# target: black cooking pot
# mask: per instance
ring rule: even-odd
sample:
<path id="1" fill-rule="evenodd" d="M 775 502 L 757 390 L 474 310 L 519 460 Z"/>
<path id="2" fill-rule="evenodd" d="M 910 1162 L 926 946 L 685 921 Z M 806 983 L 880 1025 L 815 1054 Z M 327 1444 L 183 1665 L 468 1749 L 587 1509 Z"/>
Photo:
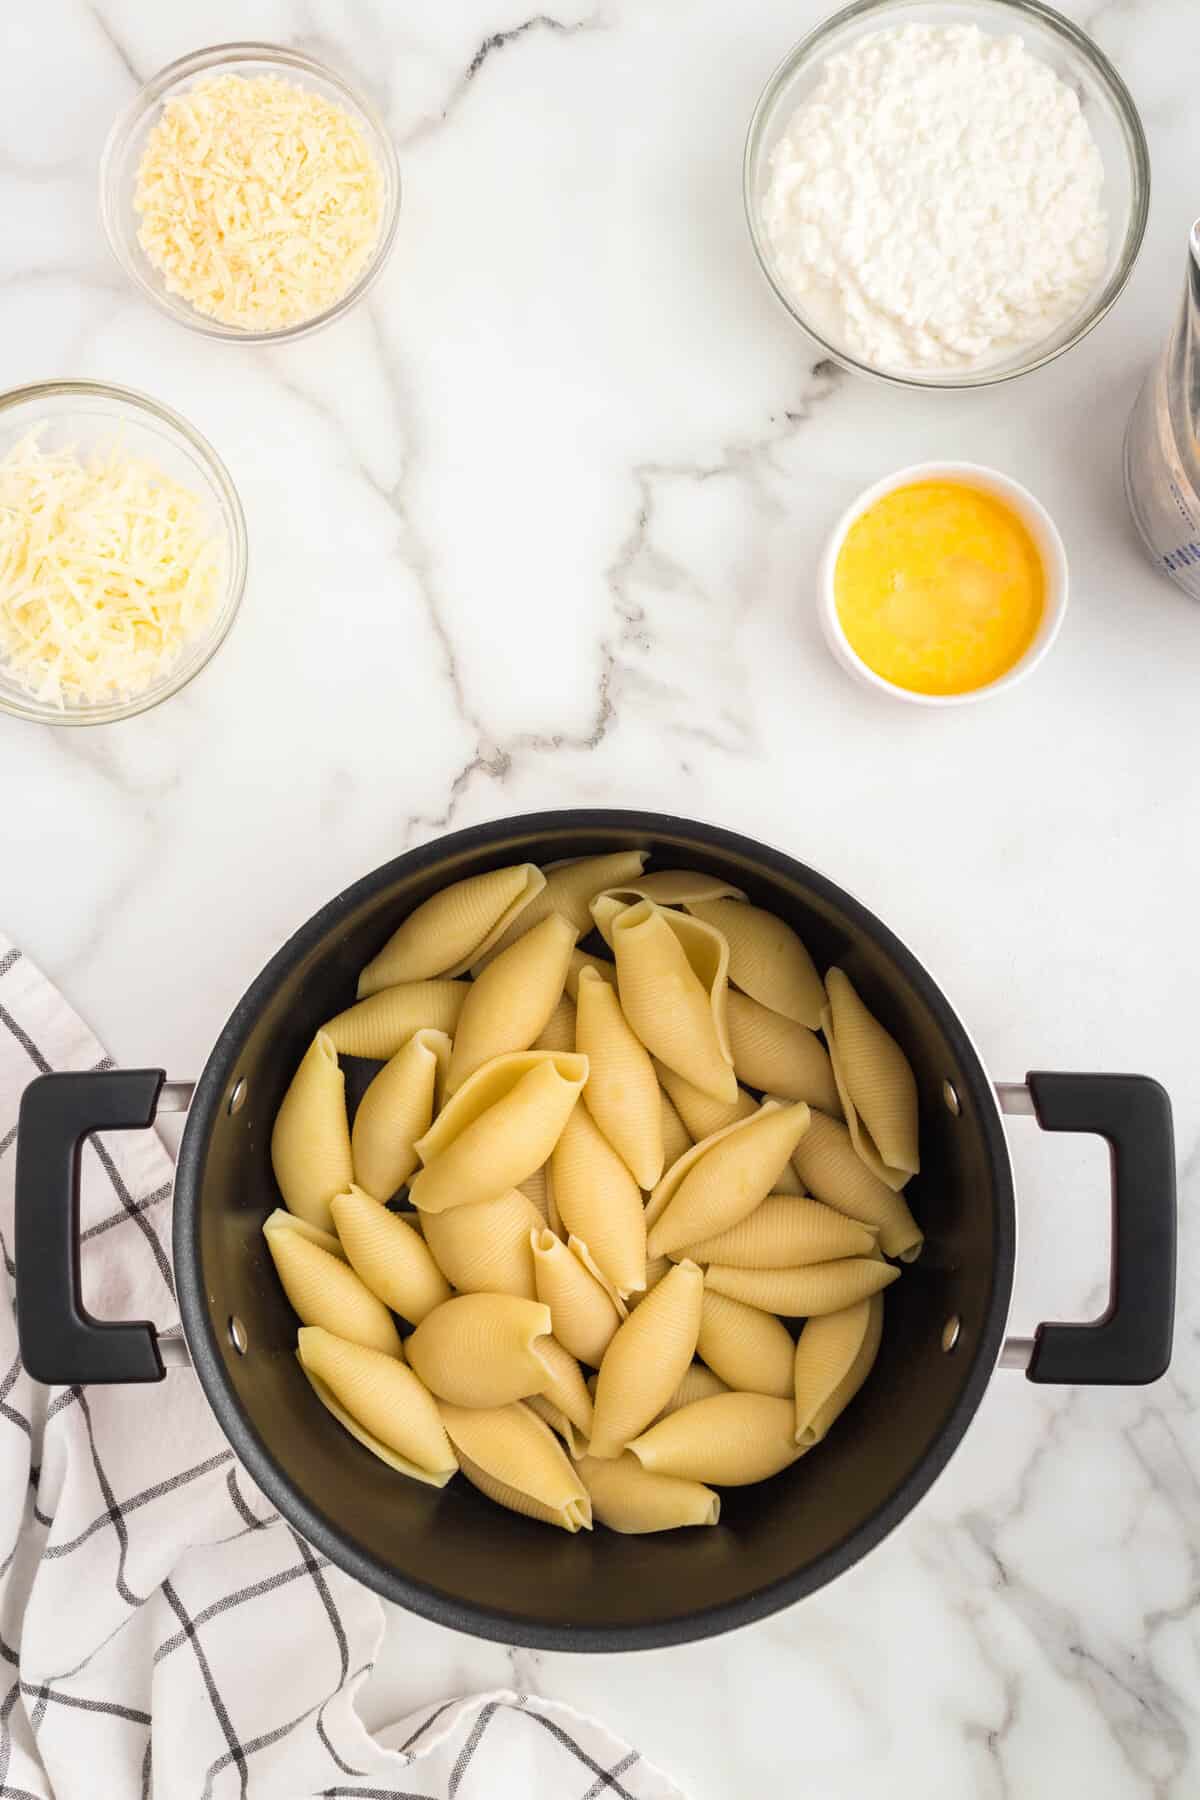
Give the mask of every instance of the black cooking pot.
<path id="1" fill-rule="evenodd" d="M 876 917 L 826 878 L 778 852 L 712 826 L 636 812 L 574 811 L 534 815 L 466 830 L 398 858 L 332 900 L 277 953 L 231 1015 L 195 1088 L 175 1178 L 173 1255 L 187 1352 L 231 1445 L 280 1512 L 337 1564 L 388 1598 L 451 1627 L 544 1649 L 625 1650 L 689 1641 L 765 1616 L 824 1585 L 880 1542 L 921 1499 L 962 1438 L 999 1360 L 1022 1367 L 1031 1381 L 1140 1384 L 1157 1378 L 1170 1362 L 1175 1258 L 1174 1158 L 1169 1100 L 1156 1082 L 1136 1075 L 1031 1074 L 1021 1086 L 994 1088 L 965 1029 L 926 969 Z M 797 929 L 820 965 L 840 964 L 912 1059 L 920 1089 L 922 1172 L 907 1192 L 928 1237 L 923 1255 L 888 1294 L 884 1342 L 873 1377 L 825 1443 L 775 1480 L 724 1494 L 720 1527 L 632 1538 L 601 1530 L 568 1538 L 492 1505 L 463 1480 L 438 1491 L 401 1479 L 353 1441 L 316 1400 L 294 1357 L 296 1325 L 265 1248 L 260 1225 L 278 1200 L 268 1155 L 272 1121 L 294 1069 L 318 1026 L 353 999 L 357 974 L 413 907 L 450 882 L 519 860 L 543 862 L 630 847 L 646 849 L 654 866 L 695 866 L 733 882 Z M 164 1353 L 181 1350 L 144 1323 L 98 1324 L 80 1304 L 78 1229 L 78 1143 L 88 1130 L 148 1126 L 163 1103 L 186 1105 L 190 1090 L 146 1070 L 43 1076 L 26 1092 L 20 1118 L 17 1178 L 17 1296 L 22 1357 L 34 1378 L 54 1384 L 161 1379 Z M 1001 1111 L 1034 1113 L 1044 1130 L 1098 1132 L 1113 1145 L 1112 1304 L 1096 1324 L 1041 1325 L 1033 1339 L 1004 1343 L 1017 1243 L 1013 1182 Z"/>

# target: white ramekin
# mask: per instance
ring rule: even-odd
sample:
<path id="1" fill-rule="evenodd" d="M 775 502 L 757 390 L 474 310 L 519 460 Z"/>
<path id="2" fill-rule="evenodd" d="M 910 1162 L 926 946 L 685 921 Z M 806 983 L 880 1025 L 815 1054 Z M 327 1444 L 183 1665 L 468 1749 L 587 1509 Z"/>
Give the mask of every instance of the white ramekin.
<path id="1" fill-rule="evenodd" d="M 970 462 L 929 462 L 909 466 L 890 474 L 862 492 L 838 520 L 821 557 L 818 579 L 818 610 L 825 637 L 836 660 L 863 684 L 894 698 L 924 706 L 946 708 L 990 698 L 1026 679 L 1050 650 L 1061 628 L 1068 601 L 1068 569 L 1065 549 L 1060 534 L 1044 507 L 1025 487 L 998 471 Z M 1001 677 L 979 688 L 951 695 L 932 695 L 905 689 L 879 675 L 857 654 L 844 633 L 835 604 L 834 571 L 847 532 L 857 519 L 884 495 L 901 487 L 929 480 L 957 481 L 993 494 L 1012 508 L 1024 522 L 1041 555 L 1045 576 L 1044 612 L 1037 634 L 1024 655 Z"/>

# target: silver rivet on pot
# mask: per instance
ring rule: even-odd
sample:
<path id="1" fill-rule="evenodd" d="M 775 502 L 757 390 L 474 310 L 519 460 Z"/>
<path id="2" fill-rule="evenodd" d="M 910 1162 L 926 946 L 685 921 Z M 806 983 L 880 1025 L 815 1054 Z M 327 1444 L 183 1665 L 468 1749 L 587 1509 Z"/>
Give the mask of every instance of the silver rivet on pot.
<path id="1" fill-rule="evenodd" d="M 947 1078 L 943 1083 L 943 1097 L 945 1105 L 952 1115 L 959 1116 L 961 1107 L 957 1090 Z"/>
<path id="2" fill-rule="evenodd" d="M 958 1314 L 952 1314 L 947 1319 L 943 1327 L 941 1338 L 941 1346 L 944 1352 L 949 1353 L 954 1350 L 959 1340 L 961 1332 L 961 1320 Z"/>
<path id="3" fill-rule="evenodd" d="M 233 1348 L 240 1355 L 246 1355 L 248 1348 L 248 1337 L 245 1326 L 238 1316 L 230 1315 L 228 1322 L 228 1337 Z"/>
<path id="4" fill-rule="evenodd" d="M 246 1098 L 247 1084 L 246 1078 L 238 1078 L 233 1088 L 227 1104 L 227 1113 L 232 1116 L 240 1110 Z"/>

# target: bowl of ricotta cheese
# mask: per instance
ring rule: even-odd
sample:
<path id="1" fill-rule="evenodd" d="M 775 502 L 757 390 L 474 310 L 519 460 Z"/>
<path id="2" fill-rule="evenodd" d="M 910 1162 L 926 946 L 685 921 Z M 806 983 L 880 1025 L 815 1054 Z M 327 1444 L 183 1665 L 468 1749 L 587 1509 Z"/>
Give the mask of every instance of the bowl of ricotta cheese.
<path id="1" fill-rule="evenodd" d="M 751 122 L 744 163 L 744 191 L 751 238 L 759 262 L 778 299 L 821 349 L 846 367 L 915 387 L 977 386 L 1011 378 L 1040 366 L 1080 340 L 1110 309 L 1130 276 L 1144 234 L 1149 204 L 1149 153 L 1136 106 L 1117 72 L 1085 32 L 1037 0 L 859 0 L 821 25 L 790 52 L 765 87 Z"/>

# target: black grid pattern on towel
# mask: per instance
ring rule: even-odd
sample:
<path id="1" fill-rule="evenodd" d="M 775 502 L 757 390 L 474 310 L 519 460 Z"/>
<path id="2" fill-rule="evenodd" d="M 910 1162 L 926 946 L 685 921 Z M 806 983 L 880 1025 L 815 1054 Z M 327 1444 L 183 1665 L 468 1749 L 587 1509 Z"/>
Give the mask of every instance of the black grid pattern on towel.
<path id="1" fill-rule="evenodd" d="M 201 1691 L 226 1745 L 206 1769 L 199 1800 L 254 1799 L 254 1757 L 310 1720 L 341 1781 L 315 1791 L 313 1800 L 456 1800 L 497 1712 L 520 1715 L 534 1731 L 552 1739 L 562 1757 L 551 1792 L 565 1800 L 637 1800 L 621 1780 L 640 1760 L 629 1750 L 608 1770 L 601 1766 L 563 1725 L 530 1708 L 528 1696 L 490 1700 L 479 1709 L 445 1784 L 437 1789 L 385 1786 L 351 1767 L 337 1751 L 324 1726 L 324 1712 L 349 1680 L 359 1680 L 371 1665 L 351 1671 L 348 1638 L 323 1571 L 329 1566 L 288 1526 L 296 1560 L 191 1610 L 169 1578 L 159 1589 L 178 1627 L 159 1640 L 153 1663 L 188 1652 L 195 1662 Z M 337 1651 L 338 1678 L 325 1700 L 265 1731 L 241 1740 L 233 1722 L 233 1698 L 222 1691 L 204 1637 L 207 1623 L 271 1595 L 297 1581 L 313 1584 Z M 160 1503 L 168 1508 L 180 1489 L 228 1464 L 226 1482 L 232 1510 L 241 1521 L 240 1537 L 279 1523 L 255 1514 L 242 1495 L 231 1450 L 219 1451 L 134 1494 L 118 1498 L 101 1456 L 85 1391 L 74 1386 L 56 1393 L 46 1406 L 46 1419 L 71 1406 L 79 1409 L 103 1509 L 71 1539 L 42 1549 L 46 1559 L 70 1558 L 100 1534 L 112 1531 L 116 1547 L 114 1582 L 130 1617 L 149 1597 L 135 1592 L 127 1582 L 128 1518 Z M 20 1678 L 19 1649 L 0 1639 L 0 1663 L 7 1665 L 12 1679 L 0 1696 L 0 1795 L 5 1800 L 43 1800 L 7 1780 L 15 1746 L 10 1720 L 18 1704 L 28 1700 L 27 1719 L 34 1741 L 50 1707 L 103 1715 L 124 1724 L 141 1738 L 141 1800 L 149 1800 L 154 1786 L 150 1714 L 117 1699 L 85 1698 L 63 1691 L 60 1685 L 82 1672 L 69 1668 L 35 1684 Z M 85 1242 L 129 1222 L 146 1238 L 170 1296 L 175 1297 L 169 1253 L 169 1183 L 144 1196 L 132 1196 L 105 1145 L 90 1139 L 117 1201 L 116 1209 L 82 1234 Z M 29 1059 L 31 1078 L 52 1069 L 46 1054 L 3 1003 L 3 981 L 21 955 L 14 949 L 0 957 L 0 1028 L 17 1040 Z M 10 1427 L 34 1443 L 36 1425 L 9 1402 L 21 1374 L 19 1358 L 0 1377 L 0 1431 Z M 398 1750 L 410 1766 L 419 1760 L 438 1723 L 459 1704 L 453 1700 L 435 1707 Z M 53 1521 L 37 1507 L 39 1467 L 30 1470 L 34 1520 L 46 1528 Z M 9 1568 L 18 1548 L 1 1546 L 0 1577 Z M 15 1126 L 0 1136 L 0 1158 L 9 1150 L 16 1137 Z M 0 1243 L 10 1282 L 16 1273 L 7 1245 Z M 106 1057 L 96 1067 L 112 1066 Z"/>

